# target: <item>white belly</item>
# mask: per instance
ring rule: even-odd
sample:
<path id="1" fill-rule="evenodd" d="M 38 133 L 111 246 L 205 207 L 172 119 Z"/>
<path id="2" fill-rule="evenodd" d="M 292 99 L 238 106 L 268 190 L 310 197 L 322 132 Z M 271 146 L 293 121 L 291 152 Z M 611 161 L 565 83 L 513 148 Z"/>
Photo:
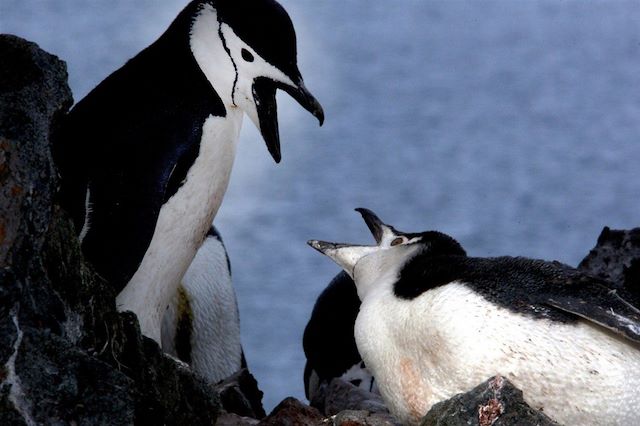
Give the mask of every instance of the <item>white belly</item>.
<path id="1" fill-rule="evenodd" d="M 213 384 L 229 376 L 241 368 L 242 352 L 238 309 L 224 247 L 216 238 L 207 238 L 197 253 L 182 280 L 182 289 L 189 302 L 192 326 L 191 333 L 191 365 L 192 370 Z M 175 341 L 179 311 L 179 300 L 176 294 L 164 315 L 162 327 L 162 347 L 164 351 L 178 357 Z"/>
<path id="2" fill-rule="evenodd" d="M 228 118 L 209 116 L 204 123 L 199 155 L 188 172 L 184 183 L 173 196 L 162 206 L 151 242 L 138 269 L 127 285 L 116 298 L 117 308 L 122 311 L 130 310 L 137 314 L 142 333 L 160 343 L 161 318 L 210 226 L 220 205 L 227 187 L 234 160 L 242 117 L 242 112 L 229 109 Z"/>
<path id="3" fill-rule="evenodd" d="M 563 424 L 616 425 L 640 424 L 640 347 L 623 340 L 603 329 L 581 320 L 576 324 L 565 325 L 547 320 L 536 320 L 512 313 L 490 303 L 461 284 L 450 284 L 425 293 L 413 301 L 402 301 L 389 295 L 366 298 L 356 322 L 356 342 L 365 362 L 375 376 L 382 395 L 392 412 L 405 423 L 414 424 L 436 403 L 471 389 L 495 374 L 503 375 L 522 390 L 527 403 Z"/>

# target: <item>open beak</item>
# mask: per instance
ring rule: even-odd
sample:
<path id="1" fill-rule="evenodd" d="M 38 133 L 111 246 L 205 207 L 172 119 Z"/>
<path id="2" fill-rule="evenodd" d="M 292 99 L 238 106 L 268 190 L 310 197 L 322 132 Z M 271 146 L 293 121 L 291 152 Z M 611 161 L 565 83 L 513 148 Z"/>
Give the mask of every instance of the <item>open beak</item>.
<path id="1" fill-rule="evenodd" d="M 306 87 L 302 78 L 299 78 L 295 85 L 296 86 L 291 86 L 283 84 L 279 84 L 278 87 L 286 92 L 293 98 L 305 109 L 318 119 L 320 127 L 322 126 L 324 121 L 324 112 L 322 107 L 318 100 L 310 93 Z"/>
<path id="2" fill-rule="evenodd" d="M 312 240 L 308 241 L 309 245 L 330 258 L 341 267 L 353 278 L 353 273 L 356 263 L 365 256 L 382 249 L 390 247 L 391 241 L 400 235 L 406 235 L 381 221 L 375 213 L 368 209 L 364 208 L 356 208 L 355 210 L 361 214 L 370 231 L 376 240 L 377 246 L 370 246 L 325 242 L 326 241 Z"/>
<path id="3" fill-rule="evenodd" d="M 312 247 L 330 258 L 341 267 L 344 271 L 348 273 L 351 278 L 354 278 L 354 269 L 357 262 L 364 257 L 380 249 L 378 246 L 374 246 L 354 245 L 328 242 L 316 240 L 311 240 L 306 242 Z"/>
<path id="4" fill-rule="evenodd" d="M 374 246 L 357 245 L 353 244 L 334 243 L 316 240 L 311 240 L 307 243 L 312 247 L 330 258 L 347 272 L 353 279 L 353 273 L 356 263 L 365 256 L 374 252 L 380 249 L 380 243 L 385 235 L 391 231 L 390 227 L 382 222 L 372 211 L 365 208 L 354 209 L 361 214 L 364 220 L 375 239 L 378 245 Z"/>
<path id="5" fill-rule="evenodd" d="M 355 210 L 361 214 L 367 226 L 374 237 L 376 243 L 380 244 L 383 238 L 384 233 L 390 231 L 389 226 L 384 223 L 379 219 L 377 215 L 370 210 L 365 208 L 356 208 Z"/>
<path id="6" fill-rule="evenodd" d="M 320 104 L 310 92 L 306 88 L 302 78 L 298 78 L 294 86 L 286 85 L 282 83 L 278 83 L 265 77 L 260 77 L 254 80 L 252 90 L 257 110 L 260 131 L 267 146 L 268 150 L 276 163 L 280 163 L 281 157 L 276 100 L 276 91 L 278 88 L 283 90 L 291 96 L 304 108 L 312 114 L 318 119 L 320 125 L 322 125 L 324 120 L 324 113 Z"/>
<path id="7" fill-rule="evenodd" d="M 364 220 L 378 245 L 383 245 L 387 246 L 390 245 L 391 241 L 399 236 L 408 234 L 397 230 L 390 225 L 386 224 L 379 219 L 377 215 L 370 210 L 365 208 L 356 208 L 355 210 L 361 214 Z"/>

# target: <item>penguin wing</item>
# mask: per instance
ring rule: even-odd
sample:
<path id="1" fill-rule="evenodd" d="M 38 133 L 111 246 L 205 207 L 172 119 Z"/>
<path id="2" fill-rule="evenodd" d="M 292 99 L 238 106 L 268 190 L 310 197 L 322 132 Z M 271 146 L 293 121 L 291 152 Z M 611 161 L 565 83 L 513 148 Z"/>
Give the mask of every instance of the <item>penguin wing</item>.
<path id="1" fill-rule="evenodd" d="M 622 297 L 610 282 L 592 276 L 562 263 L 515 257 L 501 257 L 484 259 L 476 258 L 456 259 L 456 275 L 446 277 L 445 281 L 461 278 L 487 297 L 520 312 L 525 312 L 539 318 L 563 321 L 570 320 L 572 316 L 577 316 L 606 328 L 634 342 L 640 342 L 640 310 Z"/>
<path id="2" fill-rule="evenodd" d="M 553 286 L 557 291 L 550 292 L 544 295 L 545 303 L 560 310 L 573 314 L 604 327 L 634 342 L 640 342 L 640 310 L 620 296 L 616 290 L 609 286 L 603 281 L 585 274 L 573 274 L 564 282 L 559 285 Z"/>
<path id="3" fill-rule="evenodd" d="M 181 123 L 180 129 L 188 129 L 174 136 L 176 119 L 162 122 L 147 126 L 139 125 L 129 129 L 120 136 L 119 143 L 128 142 L 128 148 L 122 152 L 107 152 L 102 156 L 92 158 L 93 169 L 89 170 L 88 183 L 90 196 L 87 200 L 87 210 L 84 214 L 87 232 L 82 244 L 85 255 L 99 273 L 119 291 L 123 288 L 138 268 L 150 244 L 161 208 L 179 189 L 198 152 L 200 137 L 199 129 L 195 131 L 188 128 L 188 123 Z M 119 136 L 105 130 L 100 142 L 107 144 Z"/>
<path id="4" fill-rule="evenodd" d="M 92 263 L 98 273 L 109 282 L 117 291 L 121 291 L 138 268 L 151 241 L 160 209 L 163 193 L 158 189 L 145 186 L 151 179 L 139 183 L 135 182 L 126 175 L 124 179 L 117 179 L 115 172 L 104 176 L 96 176 L 90 185 L 90 204 L 88 202 L 87 231 L 81 246 L 86 258 Z"/>
<path id="5" fill-rule="evenodd" d="M 150 243 L 161 207 L 178 191 L 198 154 L 204 116 L 194 118 L 190 111 L 176 106 L 168 106 L 153 114 L 146 113 L 139 98 L 133 98 L 125 108 L 104 108 L 115 102 L 101 90 L 97 94 L 80 103 L 70 115 L 70 126 L 83 120 L 82 126 L 68 129 L 68 145 L 82 147 L 76 151 L 66 150 L 82 168 L 83 174 L 68 172 L 69 196 L 65 207 L 72 210 L 78 233 L 86 225 L 86 235 L 82 243 L 84 254 L 99 273 L 120 292 L 138 268 Z M 90 127 L 102 130 L 90 132 Z"/>
<path id="6" fill-rule="evenodd" d="M 305 328 L 303 336 L 303 348 L 307 361 L 305 369 L 305 388 L 307 393 L 319 384 L 310 379 L 313 371 L 317 377 L 317 381 L 329 381 L 335 377 L 339 377 L 355 364 L 361 361 L 354 337 L 354 326 L 361 302 L 358 297 L 354 281 L 344 272 L 340 272 L 333 279 L 318 298 L 313 309 L 310 319 Z"/>

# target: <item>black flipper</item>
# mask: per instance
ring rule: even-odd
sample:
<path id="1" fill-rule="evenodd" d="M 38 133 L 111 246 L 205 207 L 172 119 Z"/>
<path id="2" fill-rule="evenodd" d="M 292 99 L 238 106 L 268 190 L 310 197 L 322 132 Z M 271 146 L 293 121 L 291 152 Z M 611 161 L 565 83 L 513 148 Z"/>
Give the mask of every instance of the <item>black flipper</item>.
<path id="1" fill-rule="evenodd" d="M 621 297 L 615 290 L 594 279 L 581 284 L 576 294 L 563 294 L 563 293 L 548 295 L 546 303 L 558 309 L 571 313 L 608 329 L 630 340 L 640 343 L 640 310 Z"/>
<path id="2" fill-rule="evenodd" d="M 565 264 L 518 257 L 472 258 L 461 256 L 418 256 L 405 265 L 399 280 L 394 287 L 395 296 L 410 300 L 430 289 L 456 281 L 463 283 L 491 302 L 517 313 L 536 318 L 568 323 L 576 321 L 578 317 L 599 325 L 633 342 L 640 343 L 640 309 L 628 301 L 624 294 L 611 283 L 580 271 Z"/>

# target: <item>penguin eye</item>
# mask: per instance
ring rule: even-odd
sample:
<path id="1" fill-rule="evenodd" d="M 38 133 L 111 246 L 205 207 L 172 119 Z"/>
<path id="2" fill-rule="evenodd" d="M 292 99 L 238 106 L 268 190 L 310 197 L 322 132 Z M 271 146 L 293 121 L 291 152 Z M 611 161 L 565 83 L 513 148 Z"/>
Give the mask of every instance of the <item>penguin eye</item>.
<path id="1" fill-rule="evenodd" d="M 401 237 L 397 237 L 399 238 L 395 238 L 390 244 L 392 246 L 398 245 L 403 243 L 404 241 L 405 240 Z"/>
<path id="2" fill-rule="evenodd" d="M 244 60 L 248 62 L 253 62 L 254 60 L 254 56 L 247 50 L 243 48 L 241 51 L 241 54 Z"/>

